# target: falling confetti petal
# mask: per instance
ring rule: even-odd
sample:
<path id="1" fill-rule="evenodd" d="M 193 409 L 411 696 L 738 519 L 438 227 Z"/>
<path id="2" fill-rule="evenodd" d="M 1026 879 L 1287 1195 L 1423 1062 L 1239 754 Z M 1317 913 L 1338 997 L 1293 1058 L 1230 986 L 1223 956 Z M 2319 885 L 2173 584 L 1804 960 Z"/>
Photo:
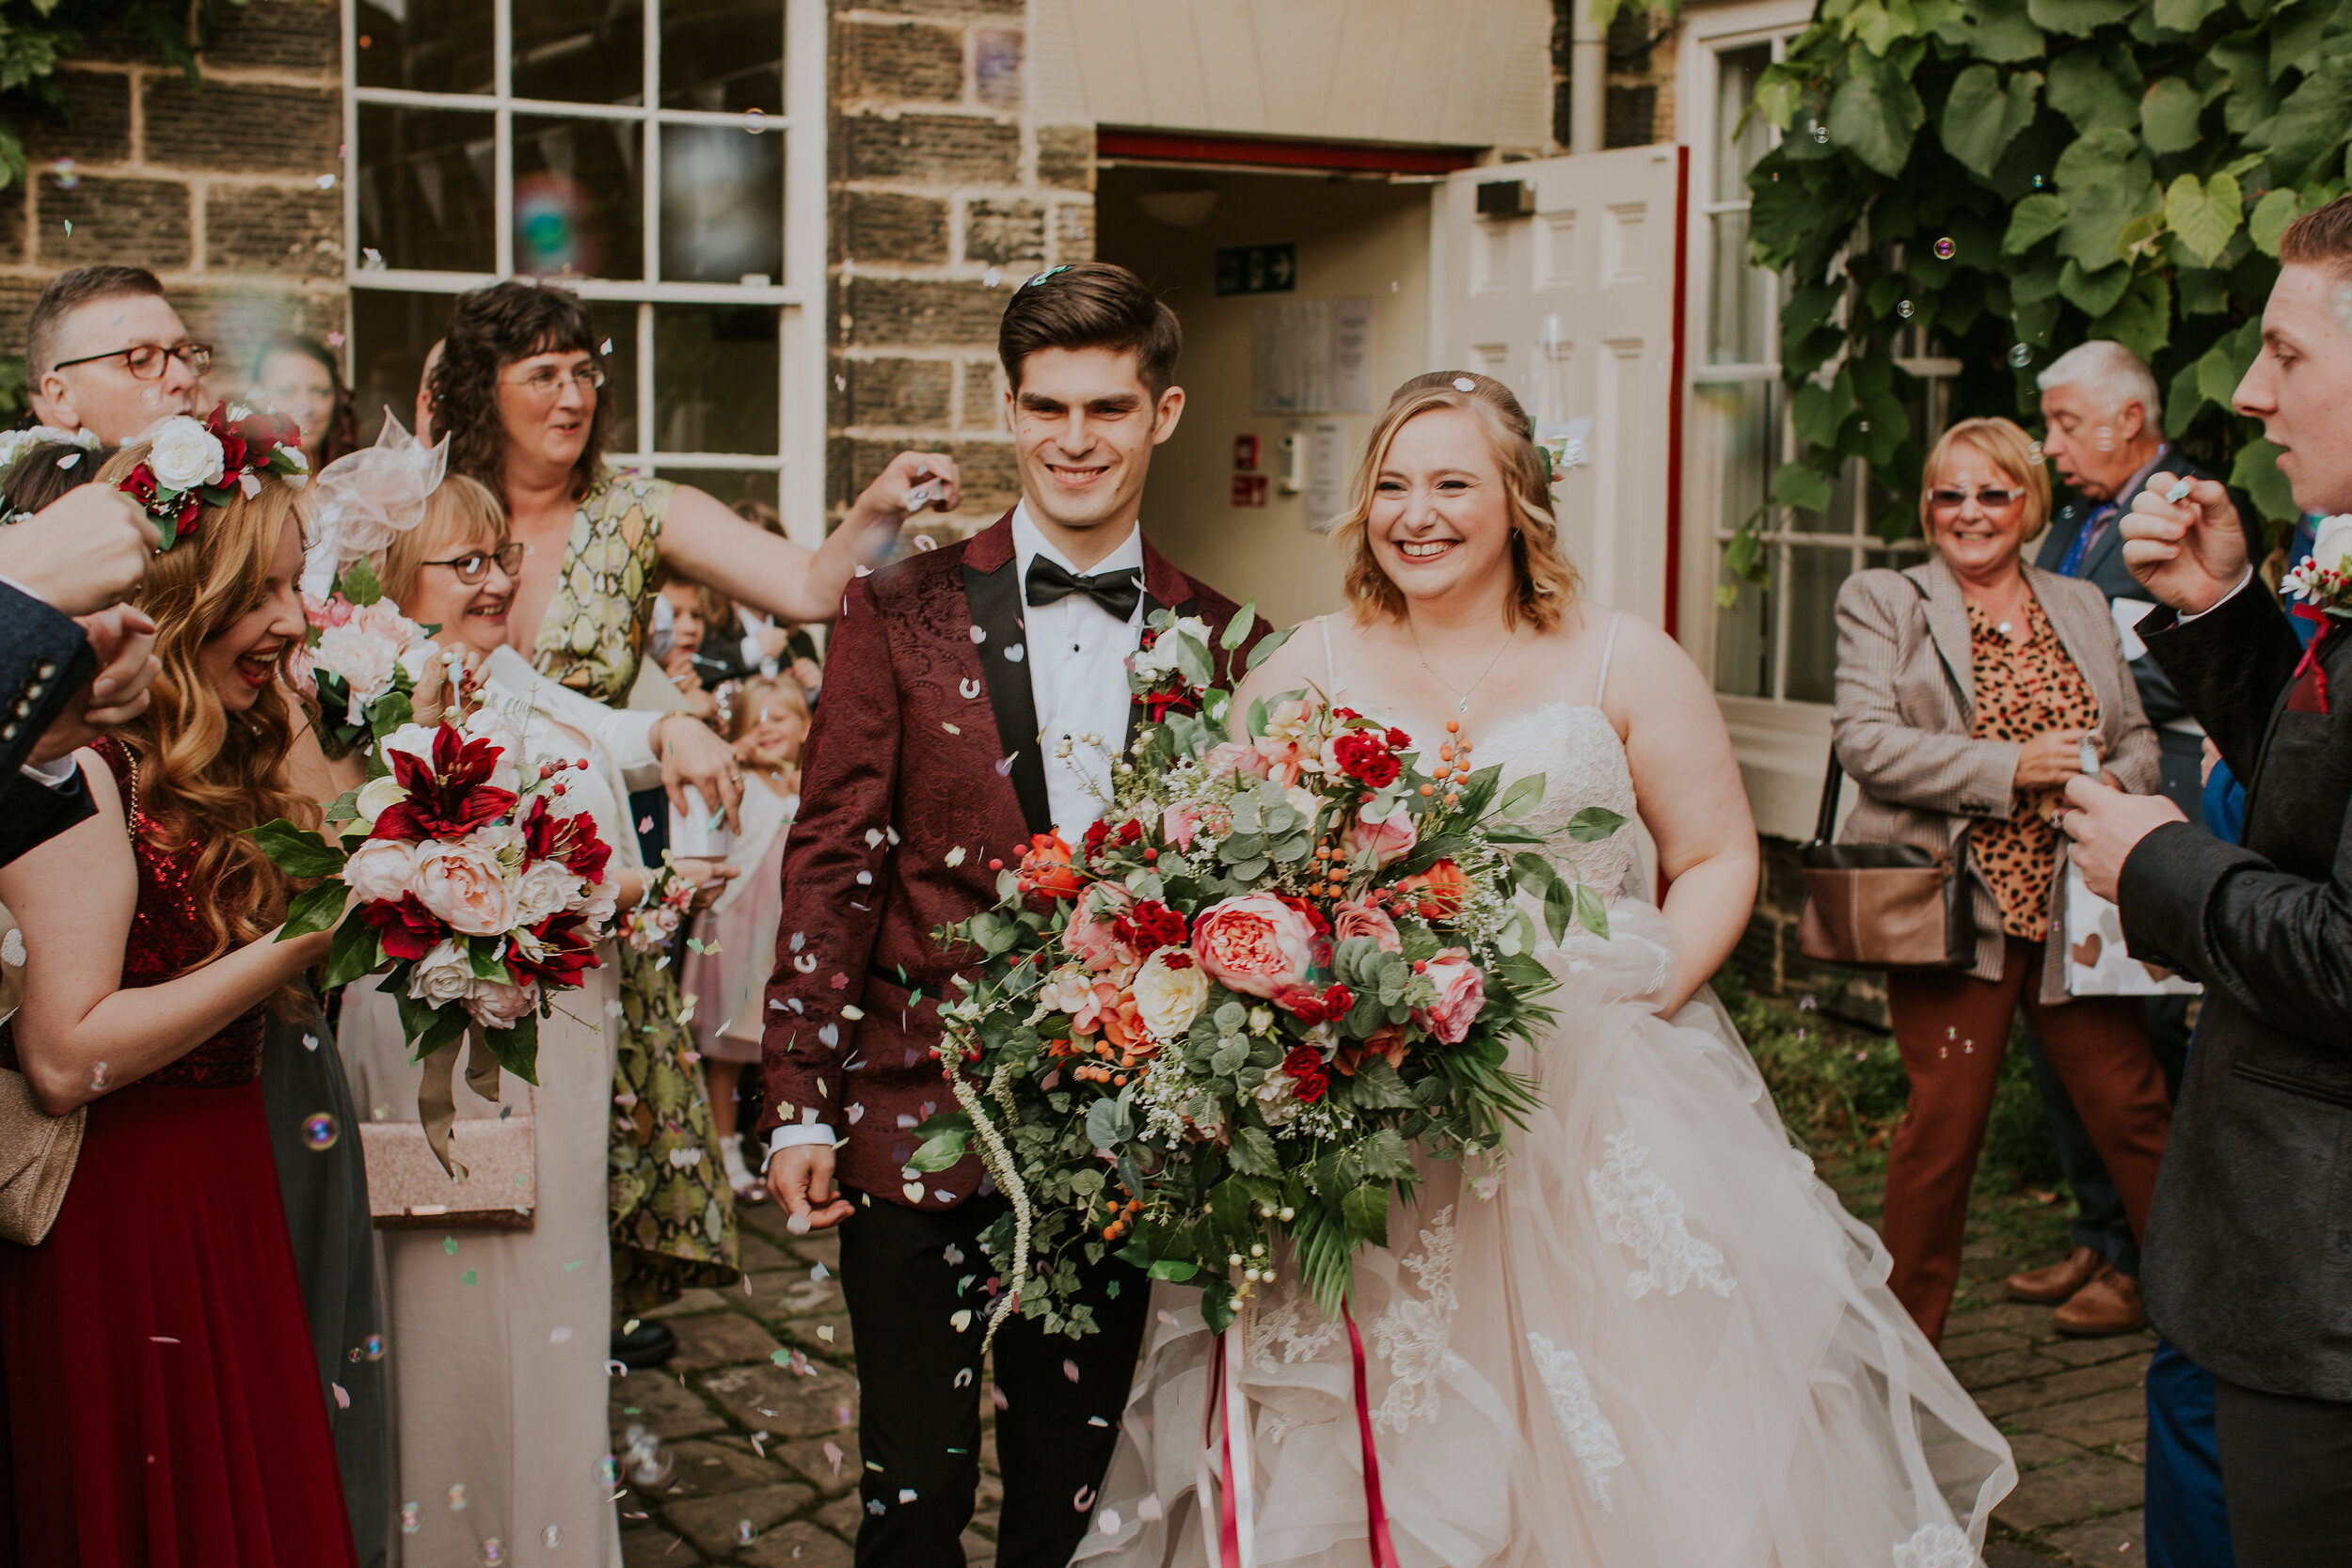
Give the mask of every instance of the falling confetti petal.
<path id="1" fill-rule="evenodd" d="M 1107 1509 L 1102 1511 L 1098 1517 L 1098 1524 L 1102 1532 L 1106 1535 L 1116 1535 L 1120 1530 L 1122 1519 L 1117 1510 Z"/>
<path id="2" fill-rule="evenodd" d="M 1090 1509 L 1095 1499 L 1095 1489 L 1090 1485 L 1081 1487 L 1073 1497 L 1073 1511 L 1083 1513 Z"/>
<path id="3" fill-rule="evenodd" d="M 350 1409 L 352 1401 L 349 1393 L 339 1383 L 330 1383 L 330 1388 L 340 1409 Z"/>
<path id="4" fill-rule="evenodd" d="M 961 1334 L 967 1331 L 972 1322 L 973 1312 L 967 1308 L 959 1310 L 949 1316 L 951 1326 L 956 1333 Z"/>
<path id="5" fill-rule="evenodd" d="M 992 1384 L 991 1388 L 992 1404 L 999 1413 L 1009 1407 L 1009 1398 L 1000 1386 Z"/>
<path id="6" fill-rule="evenodd" d="M 1164 1511 L 1156 1494 L 1150 1494 L 1139 1500 L 1136 1506 L 1137 1520 L 1149 1522 L 1160 1520 L 1164 1515 Z"/>
<path id="7" fill-rule="evenodd" d="M 834 1328 L 831 1325 L 819 1325 L 817 1331 L 818 1338 L 827 1343 L 832 1343 L 834 1339 Z"/>
<path id="8" fill-rule="evenodd" d="M 1074 1360 L 1066 1358 L 1062 1365 L 1062 1370 L 1066 1378 L 1074 1384 L 1080 1381 L 1081 1374 L 1080 1370 Z"/>
<path id="9" fill-rule="evenodd" d="M 829 1465 L 833 1475 L 837 1478 L 839 1470 L 845 1452 L 835 1442 L 828 1441 L 822 1445 L 821 1451 Z"/>
<path id="10" fill-rule="evenodd" d="M 2178 503 L 2189 494 L 2191 483 L 2188 479 L 2182 478 L 2167 490 L 2165 498 L 2168 502 Z"/>

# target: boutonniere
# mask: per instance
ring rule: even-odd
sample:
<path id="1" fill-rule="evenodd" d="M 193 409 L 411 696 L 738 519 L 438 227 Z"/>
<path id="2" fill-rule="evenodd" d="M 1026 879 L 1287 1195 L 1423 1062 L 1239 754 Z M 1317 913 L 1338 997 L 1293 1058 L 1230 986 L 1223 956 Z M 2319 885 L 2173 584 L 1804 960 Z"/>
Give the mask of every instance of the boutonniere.
<path id="1" fill-rule="evenodd" d="M 1216 643 L 1213 628 L 1197 617 L 1177 617 L 1166 610 L 1155 611 L 1141 636 L 1136 652 L 1127 661 L 1132 702 L 1147 710 L 1150 723 L 1161 723 L 1169 710 L 1190 712 L 1198 710 L 1200 692 L 1216 681 L 1212 648 Z"/>
<path id="2" fill-rule="evenodd" d="M 2327 517 L 2318 522 L 2312 550 L 2282 578 L 2281 589 L 2322 613 L 2352 619 L 2352 513 Z"/>

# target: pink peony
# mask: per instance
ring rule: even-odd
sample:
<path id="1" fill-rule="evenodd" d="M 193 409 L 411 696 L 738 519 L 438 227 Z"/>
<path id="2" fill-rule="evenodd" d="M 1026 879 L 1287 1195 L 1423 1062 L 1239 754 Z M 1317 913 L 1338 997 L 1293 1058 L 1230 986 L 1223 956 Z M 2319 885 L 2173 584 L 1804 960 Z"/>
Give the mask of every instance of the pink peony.
<path id="1" fill-rule="evenodd" d="M 1268 736 L 1257 738 L 1253 745 L 1263 768 L 1263 775 L 1286 789 L 1297 784 L 1304 773 L 1321 770 L 1319 752 L 1311 742 Z"/>
<path id="2" fill-rule="evenodd" d="M 532 984 L 516 985 L 493 981 L 477 981 L 471 992 L 464 999 L 463 1006 L 470 1017 L 486 1030 L 510 1030 L 537 1006 L 537 987 Z"/>
<path id="3" fill-rule="evenodd" d="M 1161 831 L 1164 840 L 1181 849 L 1188 849 L 1200 829 L 1201 821 L 1200 813 L 1195 806 L 1183 805 L 1168 807 L 1162 816 Z"/>
<path id="4" fill-rule="evenodd" d="M 1335 907 L 1333 940 L 1335 944 L 1359 936 L 1375 939 L 1382 952 L 1401 953 L 1401 938 L 1391 917 L 1377 904 L 1358 900 L 1343 900 Z"/>
<path id="5" fill-rule="evenodd" d="M 396 670 L 397 646 L 373 636 L 356 625 L 326 630 L 311 655 L 315 668 L 342 677 L 356 703 L 372 703 L 391 689 Z"/>
<path id="6" fill-rule="evenodd" d="M 1064 948 L 1089 971 L 1102 974 L 1125 974 L 1131 973 L 1142 957 L 1116 938 L 1114 922 L 1134 903 L 1134 895 L 1116 883 L 1098 882 L 1080 897 L 1061 936 Z"/>
<path id="7" fill-rule="evenodd" d="M 351 620 L 354 608 L 348 601 L 338 595 L 323 600 L 307 594 L 302 595 L 307 619 L 313 625 L 325 628 L 343 626 Z"/>
<path id="8" fill-rule="evenodd" d="M 498 863 L 487 851 L 471 843 L 436 840 L 425 843 L 416 854 L 415 891 L 426 909 L 458 932 L 476 935 L 502 935 L 514 923 L 513 900 Z"/>
<path id="9" fill-rule="evenodd" d="M 1255 893 L 1225 899 L 1202 911 L 1194 921 L 1193 950 L 1210 978 L 1239 993 L 1270 998 L 1284 988 L 1305 982 L 1317 935 L 1306 914 L 1272 894 Z"/>
<path id="10" fill-rule="evenodd" d="M 400 840 L 372 839 L 361 844 L 348 858 L 340 875 L 361 901 L 398 901 L 410 887 L 415 875 L 418 846 Z"/>
<path id="11" fill-rule="evenodd" d="M 404 615 L 390 600 L 383 599 L 370 605 L 354 609 L 350 613 L 350 625 L 366 634 L 382 639 L 396 650 L 404 648 L 422 636 L 421 627 Z"/>
<path id="12" fill-rule="evenodd" d="M 1466 1037 L 1484 1006 L 1483 977 L 1463 949 L 1446 949 L 1426 963 L 1422 972 L 1438 989 L 1438 1000 L 1418 1018 L 1444 1044 L 1459 1044 Z"/>
<path id="13" fill-rule="evenodd" d="M 1213 778 L 1239 772 L 1262 779 L 1269 776 L 1265 762 L 1252 743 L 1246 741 L 1228 741 L 1212 748 L 1202 759 L 1202 765 Z"/>
<path id="14" fill-rule="evenodd" d="M 1352 860 L 1369 849 L 1375 855 L 1375 865 L 1385 867 L 1404 858 L 1410 853 L 1418 838 L 1409 812 L 1400 807 L 1392 816 L 1384 820 L 1372 819 L 1360 811 L 1350 824 L 1343 847 L 1344 853 Z"/>

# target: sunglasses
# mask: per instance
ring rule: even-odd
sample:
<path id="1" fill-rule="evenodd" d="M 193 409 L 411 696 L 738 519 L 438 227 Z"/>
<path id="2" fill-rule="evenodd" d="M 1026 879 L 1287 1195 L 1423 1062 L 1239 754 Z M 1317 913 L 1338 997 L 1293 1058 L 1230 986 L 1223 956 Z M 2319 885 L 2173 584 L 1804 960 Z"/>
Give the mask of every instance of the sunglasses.
<path id="1" fill-rule="evenodd" d="M 1930 500 L 1938 510 L 1955 510 L 1965 504 L 1972 495 L 1985 510 L 1994 512 L 2004 510 L 2022 497 L 2023 491 L 2004 488 L 1985 487 L 1973 491 L 1952 488 L 1938 488 L 1930 493 Z"/>
<path id="2" fill-rule="evenodd" d="M 476 585 L 485 578 L 493 562 L 510 578 L 516 576 L 525 552 L 525 546 L 519 542 L 512 542 L 492 552 L 476 551 L 456 558 L 425 562 L 420 564 L 452 567 L 462 583 Z"/>

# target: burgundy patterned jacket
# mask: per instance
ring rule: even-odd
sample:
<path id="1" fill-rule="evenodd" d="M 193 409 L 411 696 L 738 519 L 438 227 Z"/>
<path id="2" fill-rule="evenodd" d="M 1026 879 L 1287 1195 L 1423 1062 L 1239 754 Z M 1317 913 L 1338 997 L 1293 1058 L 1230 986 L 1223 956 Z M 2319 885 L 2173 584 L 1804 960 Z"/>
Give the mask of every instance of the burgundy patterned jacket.
<path id="1" fill-rule="evenodd" d="M 1008 515 L 971 540 L 901 561 L 852 583 L 828 651 L 826 686 L 807 747 L 801 806 L 786 845 L 776 968 L 768 989 L 763 1047 L 766 1110 L 757 1138 L 812 1110 L 840 1139 L 835 1176 L 846 1186 L 893 1203 L 944 1210 L 974 1195 L 982 1176 L 977 1157 L 926 1178 L 913 1197 L 902 1168 L 920 1141 L 911 1129 L 953 1101 L 936 1058 L 936 1005 L 957 970 L 938 951 L 931 933 L 997 902 L 992 859 L 1015 864 L 1031 833 L 1052 831 L 1038 722 L 1024 649 L 1025 601 Z M 1145 543 L 1144 615 L 1164 608 L 1200 618 L 1221 632 L 1237 607 L 1174 567 Z"/>

